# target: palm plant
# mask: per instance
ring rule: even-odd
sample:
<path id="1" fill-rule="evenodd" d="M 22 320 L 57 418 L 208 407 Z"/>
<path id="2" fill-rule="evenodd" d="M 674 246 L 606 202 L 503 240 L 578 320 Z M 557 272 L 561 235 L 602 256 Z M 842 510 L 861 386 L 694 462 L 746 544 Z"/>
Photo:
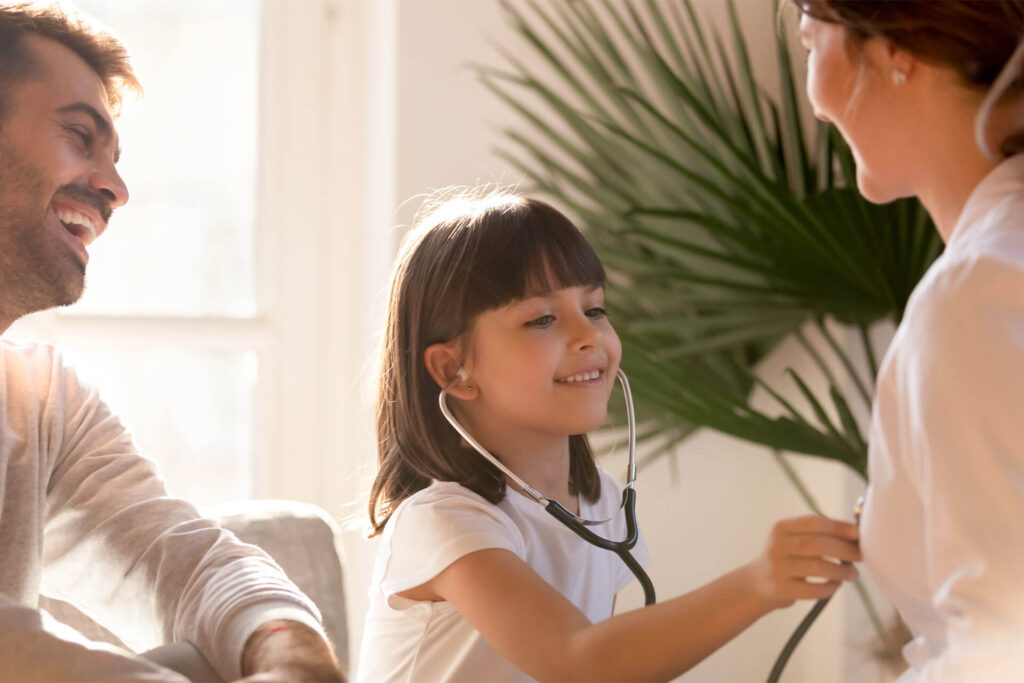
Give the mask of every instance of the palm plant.
<path id="1" fill-rule="evenodd" d="M 819 123 L 806 136 L 791 54 L 782 30 L 776 30 L 776 56 L 781 79 L 779 93 L 766 93 L 757 84 L 734 4 L 728 1 L 730 43 L 702 24 L 689 0 L 509 2 L 502 2 L 522 44 L 514 51 L 498 46 L 507 64 L 504 68 L 477 67 L 482 83 L 522 116 L 528 129 L 504 131 L 509 147 L 499 152 L 539 190 L 576 216 L 610 272 L 607 302 L 625 347 L 623 367 L 635 382 L 635 396 L 654 457 L 669 451 L 696 428 L 708 427 L 773 449 L 834 459 L 865 476 L 867 446 L 852 403 L 870 408 L 878 363 L 867 332 L 880 319 L 900 320 L 910 292 L 941 249 L 941 242 L 919 202 L 904 199 L 881 207 L 866 202 L 851 184 L 856 169 L 850 150 L 832 127 Z M 790 368 L 784 386 L 763 381 L 756 373 L 757 364 L 784 339 L 797 338 L 821 375 L 817 384 Z M 752 407 L 750 398 L 757 386 L 773 398 L 777 409 L 773 414 Z M 524 48 L 542 60 L 545 75 L 538 75 L 515 56 Z M 836 337 L 837 322 L 859 339 L 860 352 Z M 855 369 L 854 352 L 867 358 L 869 378 Z M 802 410 L 783 396 L 794 389 L 807 405 Z M 807 331 L 813 331 L 822 343 L 812 344 Z M 773 4 L 765 0 L 767 21 Z"/>

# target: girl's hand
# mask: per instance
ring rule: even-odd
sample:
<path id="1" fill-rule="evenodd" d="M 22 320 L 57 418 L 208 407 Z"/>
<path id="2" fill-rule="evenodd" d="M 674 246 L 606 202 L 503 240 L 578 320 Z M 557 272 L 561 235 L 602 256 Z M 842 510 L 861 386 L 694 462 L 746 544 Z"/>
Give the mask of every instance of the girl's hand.
<path id="1" fill-rule="evenodd" d="M 756 595 L 772 609 L 790 606 L 798 599 L 820 599 L 832 595 L 842 582 L 856 579 L 859 575 L 857 569 L 850 563 L 862 560 L 858 544 L 858 529 L 854 524 L 814 515 L 781 520 L 774 525 L 765 548 L 761 555 L 748 566 Z"/>

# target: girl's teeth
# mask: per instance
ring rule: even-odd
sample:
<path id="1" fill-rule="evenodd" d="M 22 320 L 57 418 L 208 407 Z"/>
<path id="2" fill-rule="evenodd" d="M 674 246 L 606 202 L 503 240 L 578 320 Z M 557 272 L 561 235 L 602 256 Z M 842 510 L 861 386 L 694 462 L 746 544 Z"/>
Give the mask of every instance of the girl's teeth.
<path id="1" fill-rule="evenodd" d="M 567 383 L 572 383 L 597 379 L 600 375 L 600 371 L 591 371 L 593 372 L 573 376 L 563 379 L 562 382 Z"/>

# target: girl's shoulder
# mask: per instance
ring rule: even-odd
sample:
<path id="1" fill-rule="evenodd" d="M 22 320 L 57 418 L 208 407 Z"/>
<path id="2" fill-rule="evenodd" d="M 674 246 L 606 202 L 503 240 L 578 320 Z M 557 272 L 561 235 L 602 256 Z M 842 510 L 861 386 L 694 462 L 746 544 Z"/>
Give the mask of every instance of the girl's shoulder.
<path id="1" fill-rule="evenodd" d="M 436 482 L 405 499 L 395 510 L 386 523 L 379 552 L 387 561 L 380 564 L 380 583 L 392 594 L 424 583 L 460 557 L 475 551 L 494 548 L 507 550 L 521 557 L 525 556 L 525 540 L 521 531 L 505 512 L 468 488 L 452 482 Z"/>
<path id="2" fill-rule="evenodd" d="M 455 482 L 436 481 L 425 488 L 418 491 L 400 503 L 391 516 L 385 528 L 385 534 L 457 533 L 469 529 L 490 529 L 497 532 L 514 529 L 515 525 L 501 508 L 470 489 Z"/>

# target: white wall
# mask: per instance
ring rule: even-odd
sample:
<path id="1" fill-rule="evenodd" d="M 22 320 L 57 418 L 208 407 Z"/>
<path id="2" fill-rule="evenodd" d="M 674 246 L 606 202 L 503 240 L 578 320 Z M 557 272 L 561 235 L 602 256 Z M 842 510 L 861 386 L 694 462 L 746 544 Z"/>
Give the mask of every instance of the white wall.
<path id="1" fill-rule="evenodd" d="M 515 38 L 504 22 L 497 0 L 373 0 L 379 9 L 377 31 L 395 30 L 395 34 L 376 33 L 378 60 L 394 49 L 394 62 L 367 66 L 379 91 L 394 87 L 391 95 L 377 96 L 377 115 L 366 122 L 383 148 L 382 156 L 374 153 L 374 144 L 365 143 L 364 158 L 381 161 L 370 184 L 378 189 L 371 203 L 393 198 L 401 207 L 394 211 L 375 205 L 376 219 L 363 219 L 383 231 L 388 216 L 392 225 L 408 225 L 419 203 L 416 196 L 445 185 L 498 181 L 512 184 L 522 179 L 494 154 L 500 128 L 517 123 L 515 117 L 477 82 L 467 62 L 501 63 L 488 41 L 511 45 Z M 700 432 L 681 449 L 673 462 L 665 458 L 641 471 L 638 483 L 640 524 L 653 556 L 651 574 L 662 599 L 683 593 L 753 558 L 761 550 L 772 522 L 781 517 L 806 513 L 806 508 L 767 452 L 716 434 Z M 832 604 L 806 639 L 787 669 L 786 681 L 884 681 L 873 667 L 856 664 L 867 648 L 859 603 L 840 598 Z M 806 609 L 805 605 L 768 616 L 683 678 L 688 681 L 720 682 L 761 680 L 767 675 L 775 656 Z M 849 506 L 859 483 L 837 466 L 805 458 L 793 459 L 828 514 L 849 519 Z M 737 0 L 755 64 L 768 65 L 762 79 L 767 88 L 775 88 L 773 34 L 775 27 L 774 3 L 767 0 Z M 355 659 L 375 543 L 361 540 L 355 532 L 345 532 L 348 573 L 347 587 Z M 777 373 L 800 357 L 794 348 L 782 348 L 766 364 L 765 372 Z M 722 0 L 700 0 L 694 4 L 714 17 L 725 17 Z M 341 486 L 347 497 L 366 483 L 347 473 Z M 635 586 L 619 604 L 624 609 L 643 601 Z M 364 469 L 372 463 L 372 453 L 361 452 L 355 459 Z M 393 120 L 385 115 L 391 96 L 397 105 Z M 380 290 L 368 292 L 367 301 L 380 302 Z M 612 459 L 604 463 L 618 473 L 623 469 Z M 355 444 L 373 443 L 362 435 Z"/>

